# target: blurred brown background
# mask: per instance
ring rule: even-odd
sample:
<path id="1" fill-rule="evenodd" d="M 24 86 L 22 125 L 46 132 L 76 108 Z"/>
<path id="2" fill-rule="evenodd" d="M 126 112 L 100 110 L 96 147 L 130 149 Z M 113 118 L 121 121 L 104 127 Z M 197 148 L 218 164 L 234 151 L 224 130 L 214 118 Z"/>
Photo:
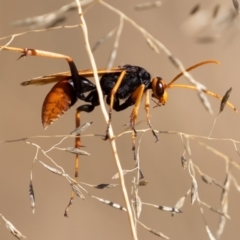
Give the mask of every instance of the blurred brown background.
<path id="1" fill-rule="evenodd" d="M 45 239 L 131 239 L 127 215 L 123 212 L 116 210 L 88 197 L 84 202 L 76 198 L 67 218 L 63 217 L 64 210 L 69 200 L 71 190 L 66 180 L 51 173 L 38 163 L 34 165 L 33 181 L 36 198 L 36 213 L 32 215 L 29 201 L 28 190 L 30 171 L 37 148 L 22 142 L 0 144 L 0 213 L 15 225 L 27 238 L 36 240 Z M 195 79 L 206 85 L 208 89 L 222 95 L 232 86 L 233 90 L 230 99 L 240 110 L 238 95 L 240 70 L 239 66 L 240 58 L 239 52 L 238 19 L 223 29 L 214 23 L 214 19 L 209 19 L 204 15 L 202 21 L 207 21 L 206 28 L 192 35 L 195 25 L 191 28 L 187 24 L 188 34 L 184 30 L 183 24 L 190 19 L 189 13 L 195 4 L 200 3 L 201 8 L 212 14 L 215 4 L 221 4 L 220 11 L 234 10 L 231 0 L 211 1 L 211 6 L 208 1 L 176 0 L 163 1 L 162 7 L 147 10 L 135 11 L 135 5 L 145 1 L 107 1 L 125 13 L 159 40 L 187 67 L 205 59 L 216 59 L 222 62 L 220 66 L 210 65 L 202 67 L 192 72 Z M 37 86 L 21 87 L 20 82 L 39 76 L 69 70 L 65 60 L 59 60 L 31 57 L 17 61 L 18 54 L 2 51 L 0 55 L 0 94 L 1 110 L 0 141 L 16 139 L 29 136 L 44 135 L 51 136 L 70 133 L 74 128 L 74 114 L 79 102 L 66 114 L 45 131 L 42 127 L 40 118 L 43 99 L 52 86 Z M 187 170 L 183 170 L 180 160 L 184 148 L 179 135 L 159 135 L 160 140 L 157 144 L 151 133 L 147 131 L 141 143 L 140 153 L 141 167 L 149 184 L 138 190 L 142 201 L 160 205 L 173 206 L 186 192 L 191 186 L 191 179 Z M 152 124 L 157 130 L 171 130 L 199 135 L 208 136 L 215 117 L 219 110 L 219 100 L 209 97 L 215 115 L 210 115 L 205 109 L 194 91 L 179 89 L 170 89 L 167 106 L 159 108 L 151 108 Z M 153 76 L 158 75 L 169 81 L 179 72 L 170 62 L 164 53 L 156 54 L 149 48 L 141 34 L 125 21 L 114 66 L 128 63 L 146 68 Z M 169 213 L 163 212 L 147 206 L 143 207 L 140 219 L 144 224 L 165 234 L 172 239 L 193 239 L 197 240 L 208 239 L 197 202 L 192 206 L 188 197 L 183 208 L 183 213 L 172 218 Z M 81 27 L 28 34 L 15 38 L 10 46 L 34 48 L 66 54 L 74 59 L 79 69 L 91 68 L 86 52 Z M 93 137 L 81 139 L 91 156 L 82 158 L 79 171 L 80 181 L 92 184 L 111 182 L 119 183 L 111 178 L 117 171 L 111 151 L 109 143 Z M 10 24 L 17 20 L 47 13 L 55 10 L 70 2 L 63 0 L 57 1 L 9 0 L 0 2 L 0 37 L 26 31 L 25 27 L 17 28 Z M 85 12 L 85 17 L 88 27 L 91 46 L 102 37 L 119 24 L 119 17 L 97 3 Z M 190 142 L 193 161 L 208 175 L 223 182 L 225 178 L 225 165 L 223 160 L 199 145 L 194 141 Z M 218 119 L 212 137 L 239 139 L 239 116 L 227 107 Z M 239 195 L 232 185 L 229 197 L 229 213 L 232 219 L 227 222 L 222 239 L 239 239 Z M 202 183 L 201 179 L 197 177 L 201 199 L 216 208 L 220 208 L 220 188 Z M 134 165 L 131 147 L 131 135 L 126 135 L 117 141 L 120 158 L 124 169 L 132 169 Z M 93 121 L 93 125 L 85 132 L 104 134 L 106 126 L 99 107 L 92 114 L 82 114 L 82 122 Z M 72 176 L 74 171 L 74 156 L 61 151 L 54 150 L 48 154 Z M 114 41 L 113 37 L 97 49 L 94 55 L 98 67 L 106 67 Z M 231 142 L 202 140 L 207 144 L 217 149 L 235 161 L 239 158 Z M 102 190 L 88 189 L 92 194 L 124 205 L 120 187 L 112 189 Z M 122 132 L 124 124 L 128 124 L 131 108 L 125 111 L 113 114 L 113 125 L 115 133 Z M 214 235 L 218 226 L 219 216 L 205 208 L 205 217 Z M 46 149 L 57 143 L 59 138 L 35 138 L 30 140 Z M 14 238 L 6 229 L 2 220 L 0 230 L 0 239 L 9 240 Z M 64 25 L 72 25 L 80 22 L 76 12 L 71 12 Z M 138 228 L 139 239 L 157 239 L 140 226 Z M 210 43 L 199 43 L 196 38 L 200 36 L 217 36 L 217 40 Z M 73 146 L 74 139 L 68 139 L 60 147 Z M 138 120 L 144 120 L 145 114 L 142 103 Z M 130 173 L 126 177 L 129 193 L 132 179 Z M 144 121 L 136 127 L 141 130 L 148 127 Z M 43 155 L 39 154 L 39 160 L 51 164 Z M 232 168 L 233 174 L 239 179 L 237 170 Z M 1 40 L 1 45 L 6 44 L 9 39 Z M 178 83 L 187 83 L 183 77 Z"/>

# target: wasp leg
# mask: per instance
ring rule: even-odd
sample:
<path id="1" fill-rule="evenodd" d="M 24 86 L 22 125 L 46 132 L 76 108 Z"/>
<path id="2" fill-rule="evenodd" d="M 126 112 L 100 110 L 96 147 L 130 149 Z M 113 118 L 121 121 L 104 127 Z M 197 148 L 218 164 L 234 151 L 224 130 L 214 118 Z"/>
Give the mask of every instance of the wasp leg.
<path id="1" fill-rule="evenodd" d="M 145 89 L 145 85 L 143 84 L 142 84 L 132 93 L 130 97 L 134 103 L 134 107 L 132 112 L 131 115 L 130 125 L 132 129 L 134 134 L 132 136 L 132 148 L 134 152 L 134 159 L 136 159 L 135 144 L 135 140 L 137 133 L 135 129 L 135 125 L 139 109 L 140 102 L 142 98 Z"/>
<path id="2" fill-rule="evenodd" d="M 137 133 L 135 129 L 135 125 L 138 113 L 140 102 L 142 98 L 145 89 L 145 85 L 143 84 L 142 84 L 130 95 L 124 103 L 120 104 L 119 103 L 119 99 L 115 99 L 114 106 L 113 104 L 113 109 L 117 111 L 121 111 L 129 107 L 130 106 L 134 105 L 133 112 L 132 110 L 131 116 L 130 125 L 133 131 L 132 138 L 132 149 L 134 152 L 134 158 L 135 162 L 137 158 L 136 156 L 136 153 L 135 140 Z M 140 173 L 139 179 L 143 179 L 144 177 L 143 173 L 142 172 L 140 168 L 139 171 L 139 175 Z"/>
<path id="3" fill-rule="evenodd" d="M 108 96 L 106 100 L 109 105 L 110 105 L 111 101 L 111 99 L 113 103 L 113 107 L 112 108 L 116 111 L 120 111 L 124 110 L 130 106 L 134 105 L 133 112 L 132 110 L 130 125 L 136 136 L 137 134 L 137 133 L 134 127 L 138 113 L 140 102 L 142 98 L 145 89 L 145 85 L 143 84 L 136 89 L 135 90 L 121 105 L 120 102 L 118 98 L 114 98 L 112 99 L 112 96 Z"/>
<path id="4" fill-rule="evenodd" d="M 149 127 L 151 130 L 153 134 L 156 139 L 156 142 L 160 141 L 159 140 L 159 139 L 152 127 L 150 120 L 149 109 L 150 105 L 149 96 L 149 91 L 146 91 L 145 107 L 146 114 L 147 116 L 147 120 Z"/>
<path id="5" fill-rule="evenodd" d="M 113 109 L 118 112 L 124 110 L 129 107 L 133 105 L 134 103 L 135 102 L 131 99 L 131 95 L 128 99 L 126 99 L 121 105 L 119 99 L 117 98 L 114 99 Z M 110 99 L 108 96 L 106 99 L 107 104 L 110 104 Z"/>
<path id="6" fill-rule="evenodd" d="M 95 109 L 95 105 L 85 104 L 80 106 L 76 109 L 80 112 L 83 111 L 85 112 L 89 112 L 88 113 L 93 111 Z"/>
<path id="7" fill-rule="evenodd" d="M 137 118 L 140 102 L 142 98 L 145 89 L 145 85 L 143 84 L 142 84 L 126 99 L 124 103 L 120 104 L 119 99 L 115 98 L 114 100 L 113 109 L 116 111 L 121 111 L 129 107 L 130 106 L 134 105 L 134 107 L 131 116 L 130 125 L 133 131 L 133 149 L 135 152 L 135 138 L 137 134 L 136 130 L 135 129 L 135 123 Z M 111 99 L 109 98 L 111 97 L 107 97 L 107 101 L 108 105 Z"/>
<path id="8" fill-rule="evenodd" d="M 79 155 L 77 154 L 76 153 L 75 169 L 75 179 L 76 181 L 78 177 L 79 161 Z M 76 124 L 76 128 L 80 127 L 80 111 L 77 110 L 76 112 L 75 119 Z M 80 148 L 81 146 L 80 134 L 78 134 L 77 136 L 76 134 L 75 143 L 75 148 Z"/>
<path id="9" fill-rule="evenodd" d="M 114 106 L 114 102 L 116 101 L 115 96 L 116 93 L 123 79 L 126 74 L 126 70 L 122 71 L 115 85 L 111 91 L 110 95 L 110 99 L 109 106 L 110 106 L 109 111 L 109 120 L 107 126 L 106 134 L 104 140 L 107 140 L 109 136 L 108 137 L 109 127 L 111 122 L 112 114 L 112 110 Z"/>
<path id="10" fill-rule="evenodd" d="M 76 154 L 75 159 L 75 172 L 74 176 L 75 182 L 77 182 L 79 171 L 79 156 L 80 155 Z M 68 212 L 70 208 L 73 203 L 74 197 L 74 191 L 72 191 L 70 199 L 68 204 L 64 212 L 64 216 L 67 217 L 68 217 Z M 77 110 L 76 113 L 75 117 L 76 127 L 77 129 L 80 125 L 80 111 Z M 80 148 L 81 145 L 80 134 L 78 134 L 75 139 L 75 148 Z M 74 181 L 73 184 L 75 184 Z"/>
<path id="11" fill-rule="evenodd" d="M 87 102 L 91 102 L 91 100 L 89 96 L 96 88 L 96 86 L 89 80 L 81 76 L 78 76 L 78 79 L 75 78 L 75 81 L 73 78 L 72 82 L 74 86 L 74 88 L 76 92 L 79 99 L 84 101 Z M 85 92 L 90 92 L 86 98 L 84 94 Z M 75 71 L 74 69 L 71 71 Z"/>
<path id="12" fill-rule="evenodd" d="M 84 100 L 87 102 L 91 102 L 92 104 L 93 105 L 88 104 L 82 105 L 77 108 L 76 115 L 76 127 L 77 129 L 80 125 L 80 113 L 81 111 L 90 112 L 94 110 L 95 106 L 99 105 L 98 95 L 96 91 L 94 90 L 88 94 L 86 98 L 84 95 Z M 75 161 L 75 180 L 77 183 L 79 164 L 79 156 L 80 155 L 76 154 Z M 67 217 L 68 216 L 68 212 L 70 207 L 73 203 L 74 196 L 74 192 L 72 192 L 70 200 L 68 205 L 65 210 L 64 215 L 65 216 Z M 75 148 L 80 148 L 81 145 L 80 134 L 76 136 L 75 143 Z M 91 87 L 91 85 L 88 86 Z"/>
<path id="13" fill-rule="evenodd" d="M 96 90 L 95 90 L 91 92 L 86 96 L 88 97 L 85 97 L 84 101 L 87 102 L 92 103 L 90 104 L 86 104 L 82 105 L 77 108 L 77 111 L 82 112 L 80 111 L 88 112 L 88 113 L 93 111 L 97 105 L 98 106 L 100 104 L 99 101 L 98 94 Z"/>
<path id="14" fill-rule="evenodd" d="M 72 58 L 66 55 L 56 53 L 45 51 L 35 49 L 25 48 L 4 47 L 3 47 L 4 50 L 19 52 L 23 54 L 17 59 L 23 58 L 21 57 L 34 56 L 45 57 L 49 58 L 64 59 L 67 61 L 69 66 L 72 78 L 73 83 L 76 90 L 78 94 L 78 96 L 81 100 L 85 100 L 85 96 L 83 94 L 83 90 L 81 90 L 85 87 L 86 83 L 85 81 L 88 81 L 89 87 L 93 89 L 95 87 L 89 83 L 91 82 L 89 81 L 88 80 L 83 78 L 83 77 L 80 79 L 78 71 L 74 62 Z"/>
<path id="15" fill-rule="evenodd" d="M 135 125 L 138 114 L 140 102 L 142 98 L 145 89 L 145 85 L 143 84 L 142 84 L 133 92 L 131 96 L 130 96 L 133 101 L 134 99 L 134 107 L 131 116 L 131 120 L 130 124 L 133 130 L 132 139 L 132 149 L 134 153 L 134 159 L 137 163 L 136 147 L 136 143 L 135 141 L 137 133 L 135 129 Z M 143 173 L 142 173 L 141 169 L 139 169 L 139 173 L 140 175 L 139 179 L 143 179 L 144 177 Z"/>
<path id="16" fill-rule="evenodd" d="M 81 82 L 79 78 L 78 71 L 75 64 L 71 58 L 67 56 L 59 54 L 43 51 L 31 49 L 23 49 L 22 52 L 23 53 L 20 57 L 20 58 L 26 56 L 40 56 L 45 57 L 60 58 L 64 59 L 68 62 L 70 69 L 73 83 L 78 93 L 78 97 L 81 99 L 85 97 L 82 91 L 81 90 L 82 86 Z M 75 195 L 73 191 L 72 191 L 70 200 L 65 210 L 64 214 L 67 218 L 69 209 L 73 202 L 74 196 Z M 77 183 L 79 164 L 79 159 L 77 154 L 76 153 L 75 162 L 75 180 Z M 80 127 L 80 112 L 76 112 L 76 127 Z M 80 138 L 81 137 L 77 136 L 75 142 L 75 146 L 76 148 L 80 147 Z"/>
<path id="17" fill-rule="evenodd" d="M 136 119 L 138 114 L 139 106 L 142 96 L 144 92 L 145 86 L 146 85 L 142 84 L 121 104 L 118 98 L 114 98 L 114 100 L 113 109 L 116 111 L 121 111 L 129 107 L 130 106 L 135 105 L 131 115 L 131 120 L 130 124 L 133 131 L 132 138 L 132 149 L 134 152 L 134 159 L 136 162 L 135 139 L 137 133 L 134 127 L 135 125 Z M 142 172 L 140 168 L 139 171 L 139 179 L 143 179 L 144 177 L 143 173 Z M 110 103 L 110 96 L 108 96 L 106 100 L 109 105 Z"/>

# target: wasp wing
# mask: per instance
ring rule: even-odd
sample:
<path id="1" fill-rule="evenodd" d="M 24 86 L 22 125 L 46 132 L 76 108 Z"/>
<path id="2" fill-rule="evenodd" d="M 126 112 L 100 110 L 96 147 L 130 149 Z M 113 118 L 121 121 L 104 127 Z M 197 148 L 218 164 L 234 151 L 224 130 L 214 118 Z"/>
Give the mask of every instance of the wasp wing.
<path id="1" fill-rule="evenodd" d="M 71 72 L 69 71 L 67 72 L 63 72 L 49 75 L 38 77 L 32 79 L 21 83 L 22 86 L 33 85 L 43 85 L 52 83 L 60 81 L 66 79 L 70 79 L 71 77 Z M 116 68 L 106 69 L 107 68 L 98 69 L 98 75 L 101 76 L 107 73 L 114 73 L 121 72 L 125 69 L 121 67 L 114 67 Z M 78 72 L 80 74 L 78 75 L 86 78 L 95 76 L 93 70 L 88 69 L 86 70 L 82 70 Z"/>

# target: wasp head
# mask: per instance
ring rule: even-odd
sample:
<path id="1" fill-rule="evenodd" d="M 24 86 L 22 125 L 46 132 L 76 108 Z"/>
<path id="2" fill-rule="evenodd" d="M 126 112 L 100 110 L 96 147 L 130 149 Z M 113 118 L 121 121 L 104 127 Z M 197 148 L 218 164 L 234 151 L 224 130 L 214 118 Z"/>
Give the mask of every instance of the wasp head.
<path id="1" fill-rule="evenodd" d="M 153 90 L 152 97 L 153 97 L 159 100 L 158 101 L 156 107 L 158 106 L 165 105 L 166 101 L 167 103 L 167 98 L 168 96 L 166 90 L 165 92 L 166 85 L 165 81 L 160 77 L 154 77 L 152 80 L 152 92 Z"/>

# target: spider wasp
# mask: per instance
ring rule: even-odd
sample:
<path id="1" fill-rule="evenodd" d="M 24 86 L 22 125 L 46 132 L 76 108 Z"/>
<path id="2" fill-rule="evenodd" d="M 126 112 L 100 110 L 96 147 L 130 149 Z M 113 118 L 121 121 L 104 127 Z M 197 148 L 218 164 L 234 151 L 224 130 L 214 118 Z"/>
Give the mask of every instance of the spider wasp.
<path id="1" fill-rule="evenodd" d="M 111 119 L 112 108 L 116 111 L 122 111 L 131 106 L 134 105 L 130 120 L 130 125 L 135 135 L 136 135 L 135 125 L 141 100 L 146 93 L 145 109 L 147 116 L 147 121 L 150 129 L 158 142 L 158 138 L 150 123 L 149 110 L 149 90 L 152 89 L 152 97 L 158 100 L 156 106 L 166 105 L 167 99 L 167 94 L 166 89 L 171 88 L 186 88 L 196 90 L 195 86 L 180 84 L 172 84 L 184 74 L 182 73 L 178 74 L 174 79 L 167 84 L 161 77 L 151 77 L 150 73 L 144 68 L 127 64 L 126 65 L 109 69 L 98 69 L 98 74 L 100 78 L 101 89 L 108 105 L 110 106 L 109 113 L 109 126 Z M 57 82 L 46 96 L 42 108 L 42 123 L 44 128 L 46 128 L 66 112 L 72 106 L 76 103 L 77 98 L 88 103 L 78 107 L 77 111 L 91 112 L 100 104 L 97 90 L 95 85 L 88 78 L 93 76 L 93 70 L 84 70 L 78 71 L 74 62 L 70 57 L 65 55 L 39 50 L 8 47 L 0 47 L 5 50 L 13 51 L 23 53 L 19 58 L 27 56 L 39 56 L 44 57 L 59 58 L 67 60 L 71 72 L 65 72 L 34 78 L 20 84 L 24 86 L 32 84 L 39 85 Z M 202 65 L 212 63 L 220 64 L 215 60 L 207 60 L 192 66 L 185 71 L 189 71 Z M 207 90 L 203 90 L 203 92 L 221 100 L 221 96 Z M 225 103 L 235 111 L 237 111 L 235 107 L 229 102 Z M 105 138 L 108 139 L 108 129 Z"/>
<path id="2" fill-rule="evenodd" d="M 149 90 L 152 90 L 152 97 L 158 100 L 156 106 L 166 105 L 167 99 L 167 94 L 166 89 L 171 88 L 184 88 L 197 90 L 196 86 L 180 84 L 172 84 L 184 74 L 182 73 L 178 74 L 174 79 L 167 84 L 161 77 L 151 77 L 150 73 L 144 68 L 127 64 L 123 66 L 107 69 L 98 69 L 97 72 L 100 78 L 100 84 L 103 95 L 106 99 L 107 104 L 110 106 L 109 111 L 109 119 L 107 131 L 105 138 L 108 139 L 108 132 L 111 119 L 112 108 L 117 111 L 122 111 L 133 105 L 132 113 L 130 119 L 130 125 L 133 131 L 133 140 L 134 160 L 136 160 L 135 149 L 135 138 L 136 134 L 135 125 L 141 100 L 146 94 L 145 107 L 148 124 L 158 142 L 158 138 L 150 123 L 149 108 L 150 104 L 149 99 Z M 52 88 L 45 98 L 42 108 L 42 123 L 44 128 L 46 128 L 65 113 L 79 99 L 87 103 L 77 107 L 76 120 L 76 127 L 80 126 L 80 112 L 92 112 L 99 104 L 99 96 L 95 85 L 88 78 L 93 76 L 94 70 L 86 70 L 78 71 L 72 59 L 65 55 L 33 49 L 28 49 L 8 47 L 0 47 L 1 49 L 23 53 L 19 58 L 26 56 L 38 56 L 65 59 L 68 63 L 71 72 L 64 72 L 35 78 L 20 84 L 24 86 L 35 84 L 39 85 L 57 82 Z M 207 90 L 201 90 L 205 93 L 219 99 L 237 112 L 236 108 L 225 98 Z M 202 65 L 212 63 L 219 63 L 214 60 L 208 60 L 192 66 L 185 71 L 189 71 Z M 78 176 L 78 169 L 79 161 L 78 156 L 76 153 L 75 166 L 75 180 Z M 71 198 L 63 216 L 68 216 L 68 212 L 69 208 L 72 204 L 74 193 L 72 192 Z M 76 135 L 75 146 L 77 148 L 81 147 L 79 135 Z M 139 170 L 141 180 L 144 177 L 140 169 Z"/>

